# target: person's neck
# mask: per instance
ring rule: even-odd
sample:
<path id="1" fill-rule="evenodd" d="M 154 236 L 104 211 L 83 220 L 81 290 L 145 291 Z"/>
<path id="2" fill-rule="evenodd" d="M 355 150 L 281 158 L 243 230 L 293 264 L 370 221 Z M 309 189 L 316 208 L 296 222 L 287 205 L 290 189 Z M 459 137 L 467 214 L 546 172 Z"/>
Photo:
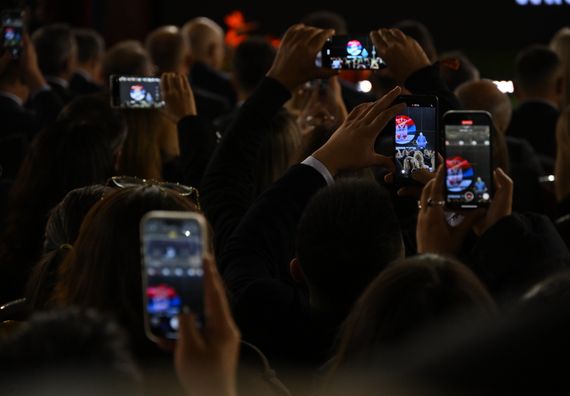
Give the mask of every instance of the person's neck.
<path id="1" fill-rule="evenodd" d="M 79 74 L 88 80 L 93 80 L 94 72 L 92 68 L 91 68 L 87 65 L 79 65 L 75 71 L 76 74 Z"/>
<path id="2" fill-rule="evenodd" d="M 66 75 L 46 75 L 45 77 L 46 81 L 53 83 L 54 83 L 63 87 L 66 88 L 69 86 L 69 80 L 70 76 Z"/>

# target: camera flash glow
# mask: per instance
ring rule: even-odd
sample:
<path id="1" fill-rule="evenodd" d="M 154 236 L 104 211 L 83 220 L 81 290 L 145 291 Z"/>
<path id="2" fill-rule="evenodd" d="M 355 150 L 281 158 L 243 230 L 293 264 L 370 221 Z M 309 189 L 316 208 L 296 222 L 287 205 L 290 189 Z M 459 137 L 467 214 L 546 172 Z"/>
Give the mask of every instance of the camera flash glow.
<path id="1" fill-rule="evenodd" d="M 191 233 L 189 230 L 186 230 L 184 233 L 185 236 L 188 237 L 192 234 Z"/>
<path id="2" fill-rule="evenodd" d="M 357 83 L 357 90 L 361 92 L 367 93 L 371 91 L 372 87 L 372 85 L 370 81 L 368 80 L 362 80 Z"/>
<path id="3" fill-rule="evenodd" d="M 547 180 L 550 182 L 554 182 L 555 180 L 555 176 L 553 175 L 548 175 Z"/>
<path id="4" fill-rule="evenodd" d="M 503 80 L 499 81 L 493 81 L 494 83 L 501 92 L 506 94 L 510 94 L 514 93 L 514 86 L 512 81 L 506 81 Z"/>

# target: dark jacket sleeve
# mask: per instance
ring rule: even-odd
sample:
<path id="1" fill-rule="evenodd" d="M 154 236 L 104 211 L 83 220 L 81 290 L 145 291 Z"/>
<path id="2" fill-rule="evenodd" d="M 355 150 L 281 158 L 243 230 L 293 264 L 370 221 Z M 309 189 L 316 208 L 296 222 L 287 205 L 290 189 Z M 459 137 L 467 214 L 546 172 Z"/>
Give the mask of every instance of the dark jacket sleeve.
<path id="1" fill-rule="evenodd" d="M 203 210 L 214 229 L 214 244 L 217 254 L 223 251 L 225 243 L 232 233 L 255 198 L 255 169 L 260 148 L 264 138 L 270 132 L 270 125 L 274 116 L 282 106 L 290 97 L 289 91 L 278 82 L 270 78 L 265 78 L 250 98 L 243 104 L 234 121 L 216 150 L 203 178 L 201 196 Z"/>
<path id="2" fill-rule="evenodd" d="M 517 298 L 530 287 L 550 274 L 568 267 L 569 254 L 566 246 L 560 237 L 551 221 L 545 216 L 531 213 L 523 214 L 515 213 L 502 219 L 485 232 L 478 240 L 470 254 L 465 260 L 471 268 L 479 277 L 495 297 L 504 298 Z"/>
<path id="3" fill-rule="evenodd" d="M 36 115 L 37 122 L 42 128 L 55 120 L 64 106 L 64 104 L 59 96 L 51 89 L 48 89 L 37 92 L 31 99 L 30 104 Z"/>
<path id="4" fill-rule="evenodd" d="M 407 89 L 414 94 L 433 95 L 437 96 L 439 101 L 439 109 L 440 117 L 448 111 L 462 109 L 456 97 L 449 89 L 440 74 L 439 69 L 439 63 L 434 64 L 423 68 L 410 75 L 404 84 Z"/>
<path id="5" fill-rule="evenodd" d="M 166 180 L 180 182 L 200 189 L 203 175 L 217 144 L 216 133 L 208 121 L 204 118 L 200 116 L 186 116 L 179 121 L 177 125 L 180 156 L 172 160 L 165 164 L 163 168 L 163 176 Z"/>

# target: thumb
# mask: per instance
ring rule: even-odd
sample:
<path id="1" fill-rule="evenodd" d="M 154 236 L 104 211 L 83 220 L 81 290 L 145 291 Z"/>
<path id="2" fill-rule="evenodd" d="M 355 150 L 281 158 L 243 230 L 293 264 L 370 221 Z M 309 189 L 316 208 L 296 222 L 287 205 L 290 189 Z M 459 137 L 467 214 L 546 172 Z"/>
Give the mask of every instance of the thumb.
<path id="1" fill-rule="evenodd" d="M 373 165 L 381 166 L 387 169 L 392 173 L 396 171 L 395 166 L 391 158 L 380 154 L 375 153 L 373 159 Z"/>

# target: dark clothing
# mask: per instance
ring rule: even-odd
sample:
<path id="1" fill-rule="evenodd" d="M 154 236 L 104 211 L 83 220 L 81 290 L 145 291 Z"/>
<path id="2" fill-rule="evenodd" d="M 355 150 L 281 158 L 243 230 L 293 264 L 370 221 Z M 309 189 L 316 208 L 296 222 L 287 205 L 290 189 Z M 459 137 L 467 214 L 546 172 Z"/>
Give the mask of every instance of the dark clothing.
<path id="1" fill-rule="evenodd" d="M 552 172 L 553 162 L 556 154 L 555 145 L 555 136 L 556 124 L 560 113 L 553 105 L 540 101 L 525 101 L 518 106 L 513 112 L 510 124 L 507 130 L 507 135 L 526 139 L 531 145 L 539 156 L 545 157 L 542 161 L 545 166 L 545 171 Z"/>
<path id="2" fill-rule="evenodd" d="M 569 268 L 570 257 L 568 249 L 560 237 L 551 221 L 544 216 L 531 213 L 525 214 L 513 214 L 500 220 L 483 234 L 476 243 L 472 251 L 464 260 L 487 287 L 493 296 L 499 301 L 508 302 L 513 299 L 517 299 L 533 285 L 555 272 Z"/>
<path id="3" fill-rule="evenodd" d="M 86 78 L 85 76 L 79 73 L 75 73 L 72 78 L 70 82 L 70 89 L 74 95 L 85 95 L 102 92 L 103 91 L 103 87 Z"/>
<path id="4" fill-rule="evenodd" d="M 48 79 L 48 84 L 50 85 L 51 89 L 58 97 L 61 102 L 65 104 L 69 103 L 74 97 L 74 93 L 71 91 L 69 87 L 65 87 L 57 82 Z"/>
<path id="5" fill-rule="evenodd" d="M 506 142 L 509 158 L 509 173 L 514 182 L 513 203 L 513 210 L 520 212 L 531 211 L 541 213 L 545 213 L 545 195 L 538 179 L 545 174 L 540 162 L 534 150 L 526 140 L 510 136 L 506 136 Z"/>
<path id="6" fill-rule="evenodd" d="M 231 106 L 235 106 L 237 99 L 237 95 L 229 78 L 224 73 L 220 72 L 201 62 L 193 63 L 190 73 L 189 80 L 192 87 L 196 87 L 201 89 L 218 95 L 226 99 Z"/>
<path id="7" fill-rule="evenodd" d="M 568 248 L 570 249 L 570 197 L 568 197 L 559 202 L 557 210 L 558 212 L 555 224 L 560 235 L 565 242 Z"/>
<path id="8" fill-rule="evenodd" d="M 221 96 L 193 86 L 192 88 L 196 104 L 197 111 L 199 115 L 211 121 L 231 111 L 231 107 L 227 99 Z"/>

